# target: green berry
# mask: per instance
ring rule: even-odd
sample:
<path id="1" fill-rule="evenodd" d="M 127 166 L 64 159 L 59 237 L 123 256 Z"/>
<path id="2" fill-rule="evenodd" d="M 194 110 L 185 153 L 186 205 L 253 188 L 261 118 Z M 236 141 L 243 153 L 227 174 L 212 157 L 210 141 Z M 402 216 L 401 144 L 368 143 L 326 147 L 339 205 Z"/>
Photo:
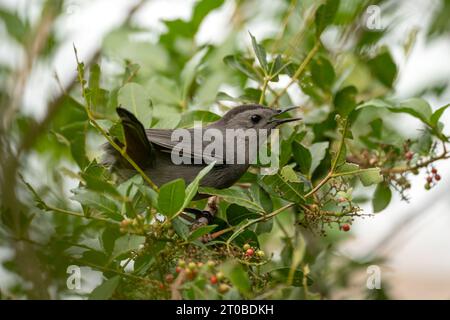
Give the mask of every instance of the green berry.
<path id="1" fill-rule="evenodd" d="M 229 291 L 230 287 L 226 284 L 223 284 L 223 283 L 219 285 L 218 289 L 219 293 L 223 294 Z"/>
<path id="2" fill-rule="evenodd" d="M 191 262 L 188 264 L 188 268 L 192 270 L 195 270 L 197 266 L 195 262 Z"/>
<path id="3" fill-rule="evenodd" d="M 224 279 L 224 273 L 220 271 L 216 273 L 216 276 L 219 281 Z"/>

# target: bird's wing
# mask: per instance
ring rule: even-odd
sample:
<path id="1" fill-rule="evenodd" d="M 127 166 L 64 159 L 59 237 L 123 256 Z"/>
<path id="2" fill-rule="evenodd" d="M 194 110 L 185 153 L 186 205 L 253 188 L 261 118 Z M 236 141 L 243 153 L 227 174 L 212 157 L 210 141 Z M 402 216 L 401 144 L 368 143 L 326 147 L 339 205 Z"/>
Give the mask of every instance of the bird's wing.
<path id="1" fill-rule="evenodd" d="M 132 113 L 125 109 L 120 107 L 116 109 L 116 110 L 121 120 L 124 132 L 125 144 L 126 152 L 131 158 L 137 164 L 141 167 L 146 167 L 152 160 L 154 156 L 153 147 L 146 137 L 145 130 L 143 126 L 139 121 Z"/>
<path id="2" fill-rule="evenodd" d="M 191 137 L 190 141 L 172 139 L 172 134 L 174 130 L 164 129 L 146 129 L 146 134 L 149 141 L 156 146 L 159 146 L 161 151 L 171 153 L 174 149 L 179 152 L 183 151 L 182 156 L 188 158 L 192 160 L 202 160 L 209 162 L 215 161 L 219 163 L 224 163 L 222 155 L 215 154 L 211 155 L 205 155 L 203 151 L 207 145 L 212 142 L 202 140 L 201 144 L 194 143 L 194 131 L 191 129 L 187 129 Z"/>

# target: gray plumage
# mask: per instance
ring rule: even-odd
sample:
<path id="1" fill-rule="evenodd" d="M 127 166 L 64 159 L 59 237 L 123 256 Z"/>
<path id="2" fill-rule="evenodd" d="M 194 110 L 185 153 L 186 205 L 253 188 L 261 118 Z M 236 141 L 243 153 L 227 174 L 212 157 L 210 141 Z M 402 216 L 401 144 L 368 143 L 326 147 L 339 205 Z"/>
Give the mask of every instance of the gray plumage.
<path id="1" fill-rule="evenodd" d="M 180 146 L 179 141 L 172 141 L 171 137 L 174 130 L 168 129 L 145 129 L 132 113 L 122 108 L 117 108 L 117 112 L 122 122 L 126 144 L 126 152 L 156 185 L 160 186 L 177 178 L 185 179 L 186 184 L 190 183 L 207 164 L 204 160 L 201 164 L 194 164 L 196 160 L 203 157 L 203 149 L 212 142 L 206 141 L 197 146 L 191 145 L 191 152 L 182 155 L 191 159 L 191 164 L 181 164 L 177 165 L 172 162 L 171 153 L 176 145 Z M 225 134 L 225 129 L 256 129 L 254 130 L 266 129 L 270 130 L 282 123 L 298 120 L 298 118 L 278 119 L 273 118 L 293 108 L 281 111 L 259 105 L 243 105 L 234 108 L 229 111 L 219 120 L 209 125 L 203 129 L 216 129 Z M 247 153 L 244 164 L 227 163 L 224 155 L 213 155 L 213 159 L 207 158 L 207 160 L 222 160 L 222 164 L 216 164 L 212 170 L 201 180 L 201 186 L 219 188 L 226 188 L 234 184 L 247 171 L 251 160 Z M 116 172 L 121 179 L 126 180 L 137 173 L 133 168 L 109 143 L 105 148 L 105 154 L 102 162 Z M 248 143 L 245 137 L 241 140 L 239 135 L 237 143 Z M 194 129 L 187 129 L 194 142 Z M 265 141 L 257 141 L 259 145 Z"/>

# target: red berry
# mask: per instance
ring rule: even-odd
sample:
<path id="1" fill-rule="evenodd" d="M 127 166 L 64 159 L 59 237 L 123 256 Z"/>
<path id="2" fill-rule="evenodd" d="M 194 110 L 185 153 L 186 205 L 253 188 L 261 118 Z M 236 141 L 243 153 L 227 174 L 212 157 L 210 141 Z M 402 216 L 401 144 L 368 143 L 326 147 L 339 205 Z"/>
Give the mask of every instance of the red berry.
<path id="1" fill-rule="evenodd" d="M 248 248 L 250 249 L 247 249 L 245 254 L 248 256 L 252 256 L 254 254 L 254 250 L 252 248 Z"/>
<path id="2" fill-rule="evenodd" d="M 159 287 L 161 290 L 164 289 L 164 285 L 165 284 L 161 283 L 160 282 Z"/>
<path id="3" fill-rule="evenodd" d="M 219 281 L 218 280 L 216 276 L 214 275 L 213 274 L 210 278 L 210 283 L 214 285 L 215 284 Z"/>
<path id="4" fill-rule="evenodd" d="M 175 273 L 180 273 L 182 269 L 181 267 L 177 266 L 175 270 L 177 272 Z"/>
<path id="5" fill-rule="evenodd" d="M 426 179 L 427 182 L 430 183 L 434 180 L 433 179 L 431 176 L 428 176 Z"/>
<path id="6" fill-rule="evenodd" d="M 342 228 L 343 231 L 348 232 L 350 229 L 350 225 L 348 224 L 343 224 L 341 228 Z"/>
<path id="7" fill-rule="evenodd" d="M 405 157 L 407 160 L 411 160 L 413 157 L 413 152 L 409 151 L 405 153 Z"/>
<path id="8" fill-rule="evenodd" d="M 434 177 L 435 180 L 437 181 L 441 180 L 441 176 L 438 174 L 437 173 Z"/>
<path id="9" fill-rule="evenodd" d="M 437 174 L 437 169 L 433 167 L 431 170 L 431 171 L 433 174 Z"/>

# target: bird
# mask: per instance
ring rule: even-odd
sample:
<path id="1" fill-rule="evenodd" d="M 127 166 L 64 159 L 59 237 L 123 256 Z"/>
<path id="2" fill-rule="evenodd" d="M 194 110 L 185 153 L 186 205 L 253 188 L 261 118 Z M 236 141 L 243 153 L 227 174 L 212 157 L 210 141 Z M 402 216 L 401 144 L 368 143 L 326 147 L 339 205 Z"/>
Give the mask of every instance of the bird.
<path id="1" fill-rule="evenodd" d="M 237 148 L 233 150 L 235 156 L 233 162 L 227 161 L 224 154 L 216 153 L 209 156 L 203 156 L 203 152 L 209 141 L 204 141 L 194 147 L 193 140 L 181 144 L 173 139 L 174 129 L 160 129 L 152 128 L 146 129 L 133 113 L 122 107 L 117 107 L 116 111 L 121 121 L 124 135 L 124 144 L 117 139 L 115 141 L 127 154 L 158 187 L 178 178 L 184 179 L 186 184 L 192 182 L 198 174 L 209 162 L 216 161 L 216 165 L 200 180 L 200 186 L 222 189 L 232 186 L 245 173 L 252 163 L 252 159 L 247 151 L 243 162 L 235 163 L 238 157 Z M 224 114 L 222 118 L 200 129 L 202 133 L 210 129 L 225 135 L 230 130 L 237 130 L 237 144 L 244 143 L 246 152 L 251 146 L 251 142 L 245 137 L 241 139 L 240 135 L 244 135 L 244 130 L 253 129 L 257 132 L 267 130 L 269 136 L 271 131 L 282 124 L 299 120 L 302 118 L 295 118 L 277 117 L 299 107 L 292 107 L 284 109 L 273 109 L 257 104 L 247 104 L 234 107 Z M 102 163 L 116 173 L 120 180 L 127 180 L 137 173 L 133 167 L 111 144 L 107 143 L 104 147 L 104 155 Z M 186 162 L 179 164 L 175 164 L 172 155 L 174 151 L 179 152 L 182 147 L 191 147 L 189 152 L 185 152 L 181 155 Z M 185 130 L 189 135 L 194 136 L 195 128 Z M 197 194 L 194 200 L 202 199 L 208 195 Z M 265 141 L 257 141 L 258 146 Z"/>

